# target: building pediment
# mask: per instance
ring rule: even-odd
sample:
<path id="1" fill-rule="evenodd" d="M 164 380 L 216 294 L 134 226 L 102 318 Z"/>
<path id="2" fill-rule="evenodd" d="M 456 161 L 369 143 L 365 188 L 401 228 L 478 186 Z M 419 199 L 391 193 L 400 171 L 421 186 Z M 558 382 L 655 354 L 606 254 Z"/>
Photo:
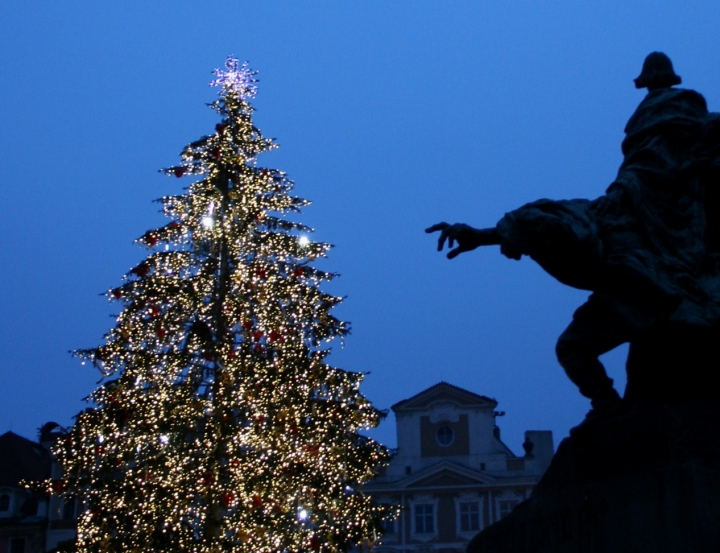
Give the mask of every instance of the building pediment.
<path id="1" fill-rule="evenodd" d="M 439 463 L 421 471 L 396 483 L 396 487 L 407 488 L 444 487 L 491 484 L 497 481 L 495 478 L 486 474 L 447 461 Z"/>
<path id="2" fill-rule="evenodd" d="M 425 487 L 446 486 L 478 484 L 478 479 L 459 474 L 456 472 L 448 470 L 444 470 L 442 471 L 415 482 L 407 487 Z"/>
<path id="3" fill-rule="evenodd" d="M 497 405 L 497 401 L 488 397 L 473 393 L 445 382 L 441 382 L 410 398 L 402 401 L 392 406 L 393 411 L 397 413 L 408 411 L 425 410 L 429 409 L 438 404 L 448 404 L 466 408 L 477 408 L 494 409 Z"/>

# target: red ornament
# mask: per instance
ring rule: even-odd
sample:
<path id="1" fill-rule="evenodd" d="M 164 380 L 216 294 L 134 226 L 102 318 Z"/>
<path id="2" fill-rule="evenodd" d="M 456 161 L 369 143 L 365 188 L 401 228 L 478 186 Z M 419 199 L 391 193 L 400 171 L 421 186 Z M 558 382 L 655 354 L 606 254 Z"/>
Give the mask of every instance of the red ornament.
<path id="1" fill-rule="evenodd" d="M 227 126 L 227 124 L 223 123 L 217 123 L 215 127 L 217 133 L 222 134 Z"/>
<path id="2" fill-rule="evenodd" d="M 257 345 L 256 343 L 252 351 L 256 354 L 263 354 L 265 353 L 265 349 L 263 345 L 258 343 Z"/>
<path id="3" fill-rule="evenodd" d="M 241 461 L 238 459 L 233 459 L 228 463 L 233 467 L 238 467 L 241 465 Z"/>
<path id="4" fill-rule="evenodd" d="M 299 433 L 299 428 L 294 420 L 290 425 L 289 428 L 292 435 L 298 435 Z"/>
<path id="5" fill-rule="evenodd" d="M 314 456 L 314 455 L 318 455 L 320 451 L 320 445 L 318 444 L 309 444 L 305 446 L 305 450 L 310 454 Z"/>
<path id="6" fill-rule="evenodd" d="M 231 346 L 228 352 L 228 358 L 231 359 L 236 357 L 236 353 L 234 349 L 235 348 Z"/>
<path id="7" fill-rule="evenodd" d="M 303 276 L 304 272 L 304 268 L 301 266 L 300 266 L 295 269 L 294 274 L 296 277 L 300 277 Z"/>
<path id="8" fill-rule="evenodd" d="M 282 343 L 284 342 L 284 337 L 280 334 L 274 330 L 269 333 L 268 337 L 270 342 L 277 342 L 275 341 Z"/>
<path id="9" fill-rule="evenodd" d="M 232 505 L 235 499 L 235 496 L 233 492 L 228 492 L 223 495 L 221 499 L 224 506 L 228 507 Z"/>
<path id="10" fill-rule="evenodd" d="M 145 236 L 145 240 L 146 242 L 149 246 L 153 246 L 158 242 L 158 238 L 154 234 L 150 233 Z"/>
<path id="11" fill-rule="evenodd" d="M 261 331 L 257 331 L 253 333 L 253 339 L 258 343 L 263 336 L 263 332 Z"/>
<path id="12" fill-rule="evenodd" d="M 165 336 L 166 335 L 166 331 L 162 326 L 158 326 L 156 330 L 156 334 L 158 338 L 162 340 Z"/>
<path id="13" fill-rule="evenodd" d="M 219 159 L 221 155 L 221 152 L 219 148 L 215 148 L 212 152 L 212 157 L 216 159 Z"/>
<path id="14" fill-rule="evenodd" d="M 261 269 L 256 270 L 256 274 L 259 278 L 264 280 L 266 277 L 266 270 L 263 268 L 259 268 Z"/>
<path id="15" fill-rule="evenodd" d="M 144 262 L 139 265 L 131 270 L 130 272 L 136 275 L 141 278 L 146 276 L 149 272 L 149 266 Z"/>
<path id="16" fill-rule="evenodd" d="M 116 300 L 120 300 L 122 296 L 122 289 L 120 288 L 116 288 L 112 290 L 112 294 L 113 296 Z"/>
<path id="17" fill-rule="evenodd" d="M 178 167 L 174 169 L 174 173 L 177 178 L 181 178 L 184 174 L 185 172 L 185 168 L 183 167 Z"/>
<path id="18" fill-rule="evenodd" d="M 212 482 L 214 478 L 214 474 L 210 471 L 206 471 L 202 476 L 200 480 L 200 483 L 205 486 L 209 486 Z"/>
<path id="19" fill-rule="evenodd" d="M 181 225 L 176 221 L 172 221 L 169 225 L 170 228 L 175 229 L 179 228 Z"/>
<path id="20" fill-rule="evenodd" d="M 256 494 L 252 498 L 252 506 L 255 508 L 261 508 L 263 504 L 263 502 L 260 496 Z"/>
<path id="21" fill-rule="evenodd" d="M 256 424 L 260 425 L 260 424 L 264 423 L 265 419 L 265 416 L 261 415 L 259 416 L 257 416 L 255 420 Z"/>
<path id="22" fill-rule="evenodd" d="M 243 329 L 247 330 L 245 331 L 249 331 L 252 329 L 253 325 L 253 324 L 252 320 L 245 320 L 242 324 Z"/>
<path id="23" fill-rule="evenodd" d="M 60 479 L 62 480 L 57 480 L 53 482 L 52 483 L 52 490 L 56 493 L 60 493 L 64 488 L 65 484 L 64 480 Z"/>
<path id="24" fill-rule="evenodd" d="M 320 550 L 322 543 L 321 539 L 316 535 L 314 534 L 310 539 L 310 546 L 312 549 L 317 551 Z"/>
<path id="25" fill-rule="evenodd" d="M 150 313 L 151 317 L 156 318 L 159 316 L 160 312 L 160 307 L 157 305 L 152 305 L 150 311 Z"/>

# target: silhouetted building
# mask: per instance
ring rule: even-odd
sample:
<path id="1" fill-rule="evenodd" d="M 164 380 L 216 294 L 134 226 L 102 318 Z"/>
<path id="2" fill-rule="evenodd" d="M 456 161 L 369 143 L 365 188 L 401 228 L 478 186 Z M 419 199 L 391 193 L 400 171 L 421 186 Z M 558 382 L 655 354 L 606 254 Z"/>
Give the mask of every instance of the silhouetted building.
<path id="1" fill-rule="evenodd" d="M 47 496 L 29 491 L 20 482 L 43 481 L 51 477 L 56 480 L 62 479 L 62 469 L 52 458 L 49 449 L 56 439 L 62 436 L 62 430 L 56 423 L 48 423 L 40 430 L 40 443 L 34 442 L 10 431 L 0 436 L 0 553 L 37 553 L 54 550 L 60 542 L 74 539 L 76 532 L 76 520 L 78 506 L 74 500 L 67 500 L 55 495 Z"/>
<path id="2" fill-rule="evenodd" d="M 469 540 L 485 527 L 502 518 L 527 497 L 548 466 L 553 455 L 553 440 L 551 431 L 529 431 L 525 432 L 525 456 L 517 456 L 502 442 L 495 418 L 502 414 L 495 410 L 499 403 L 493 399 L 442 382 L 393 406 L 396 418 L 398 447 L 389 465 L 380 476 L 364 489 L 378 501 L 403 506 L 400 518 L 386 525 L 386 533 L 376 550 L 380 553 L 417 551 L 450 552 L 463 552 Z"/>

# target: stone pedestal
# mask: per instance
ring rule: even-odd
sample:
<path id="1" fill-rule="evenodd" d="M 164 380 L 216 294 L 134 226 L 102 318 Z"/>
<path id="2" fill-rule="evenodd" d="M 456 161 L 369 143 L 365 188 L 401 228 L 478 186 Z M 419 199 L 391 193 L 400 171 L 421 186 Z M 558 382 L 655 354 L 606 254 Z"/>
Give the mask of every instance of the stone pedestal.
<path id="1" fill-rule="evenodd" d="M 602 553 L 659 552 L 676 553 L 717 553 L 720 549 L 720 409 L 713 404 L 698 402 L 675 405 L 652 405 L 637 403 L 626 413 L 579 429 L 561 443 L 551 465 L 531 496 L 504 519 L 482 531 L 469 544 L 467 553 Z"/>

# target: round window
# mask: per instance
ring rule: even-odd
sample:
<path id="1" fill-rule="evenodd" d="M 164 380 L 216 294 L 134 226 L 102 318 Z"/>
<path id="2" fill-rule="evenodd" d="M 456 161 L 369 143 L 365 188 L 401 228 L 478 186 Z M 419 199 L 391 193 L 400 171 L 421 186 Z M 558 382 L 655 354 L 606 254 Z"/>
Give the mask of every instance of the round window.
<path id="1" fill-rule="evenodd" d="M 439 427 L 436 434 L 437 441 L 440 446 L 446 447 L 452 444 L 454 438 L 454 434 L 451 428 L 446 425 L 442 425 L 444 426 Z"/>

